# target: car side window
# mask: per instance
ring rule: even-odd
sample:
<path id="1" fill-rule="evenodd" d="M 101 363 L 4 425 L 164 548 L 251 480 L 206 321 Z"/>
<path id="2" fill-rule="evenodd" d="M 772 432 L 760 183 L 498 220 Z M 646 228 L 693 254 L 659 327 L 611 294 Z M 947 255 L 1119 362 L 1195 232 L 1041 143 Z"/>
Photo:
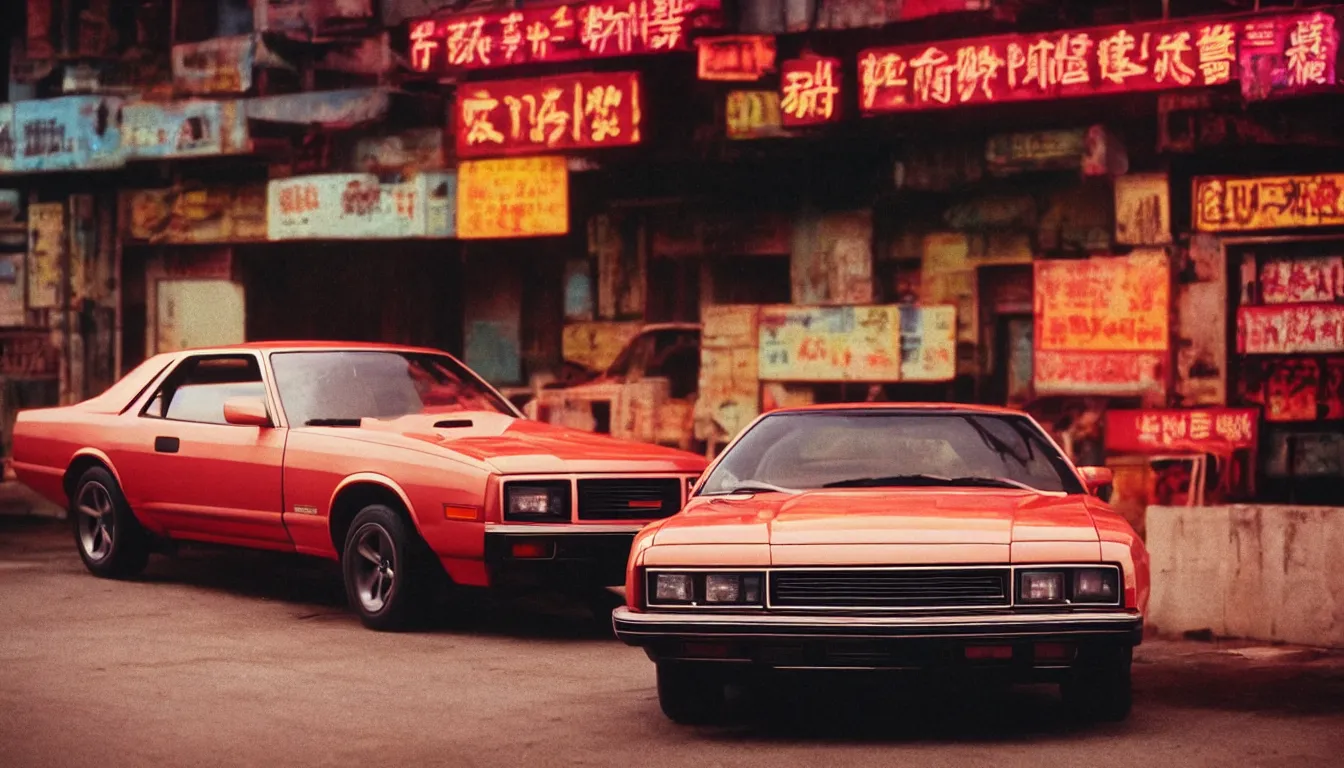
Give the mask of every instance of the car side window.
<path id="1" fill-rule="evenodd" d="M 189 359 L 173 372 L 155 394 L 142 413 L 145 417 L 210 424 L 226 424 L 223 411 L 224 402 L 235 397 L 265 397 L 265 390 L 257 357 L 249 355 L 202 356 Z"/>

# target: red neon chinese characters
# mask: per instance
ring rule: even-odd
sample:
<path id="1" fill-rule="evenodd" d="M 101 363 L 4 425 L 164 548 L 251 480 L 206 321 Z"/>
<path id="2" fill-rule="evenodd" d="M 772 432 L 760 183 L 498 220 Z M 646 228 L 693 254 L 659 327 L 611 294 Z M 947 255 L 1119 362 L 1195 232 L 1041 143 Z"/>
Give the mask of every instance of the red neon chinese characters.
<path id="1" fill-rule="evenodd" d="M 640 80 L 638 73 L 586 73 L 533 79 L 479 83 L 463 89 L 459 96 L 458 110 L 457 151 L 461 157 L 483 157 L 567 149 L 634 145 L 641 140 Z"/>
<path id="2" fill-rule="evenodd" d="M 721 21 L 720 4 L 712 0 L 607 0 L 466 16 L 453 16 L 415 21 L 411 26 L 412 65 L 419 71 L 474 69 L 603 57 L 655 53 L 689 49 L 688 33 L 693 26 L 715 26 Z"/>
<path id="3" fill-rule="evenodd" d="M 1105 446 L 1110 451 L 1141 454 L 1164 451 L 1197 451 L 1222 454 L 1235 450 L 1252 448 L 1256 445 L 1258 414 L 1255 409 L 1212 408 L 1192 410 L 1111 410 L 1106 413 Z"/>
<path id="4" fill-rule="evenodd" d="M 832 58 L 809 57 L 784 62 L 781 67 L 781 118 L 784 125 L 810 125 L 828 122 L 839 118 L 837 102 L 839 94 L 839 77 L 840 61 Z"/>
<path id="5" fill-rule="evenodd" d="M 1204 19 L 1187 19 L 1019 36 L 1015 35 L 863 50 L 858 57 L 861 110 L 868 114 L 977 104 L 1086 96 L 1121 91 L 1148 91 L 1224 85 L 1241 76 L 1238 53 L 1253 24 Z M 1290 85 L 1334 82 L 1333 59 L 1337 47 L 1331 18 L 1324 14 L 1271 16 L 1287 27 L 1277 49 L 1284 59 Z"/>

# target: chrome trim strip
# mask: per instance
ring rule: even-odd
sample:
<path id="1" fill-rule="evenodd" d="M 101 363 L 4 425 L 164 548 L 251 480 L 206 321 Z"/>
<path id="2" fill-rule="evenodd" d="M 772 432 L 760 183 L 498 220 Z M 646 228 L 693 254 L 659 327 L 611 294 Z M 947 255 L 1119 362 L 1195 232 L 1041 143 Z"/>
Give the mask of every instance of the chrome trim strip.
<path id="1" fill-rule="evenodd" d="M 546 535 L 608 534 L 635 534 L 648 524 L 643 523 L 629 524 L 571 524 L 562 522 L 558 523 L 485 523 L 485 534 L 541 536 Z"/>

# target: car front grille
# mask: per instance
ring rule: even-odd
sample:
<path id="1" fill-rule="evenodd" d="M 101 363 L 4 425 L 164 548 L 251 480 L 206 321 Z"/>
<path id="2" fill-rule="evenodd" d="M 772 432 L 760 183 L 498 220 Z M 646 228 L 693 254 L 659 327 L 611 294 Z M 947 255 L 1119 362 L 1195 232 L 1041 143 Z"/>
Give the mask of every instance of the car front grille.
<path id="1" fill-rule="evenodd" d="M 684 480 L 678 478 L 628 479 L 581 479 L 577 481 L 578 499 L 578 520 L 648 520 L 664 518 L 676 513 L 681 505 Z"/>
<path id="2" fill-rule="evenodd" d="M 769 584 L 770 606 L 778 608 L 893 608 L 992 607 L 1009 605 L 1009 571 L 1004 569 L 785 570 L 771 572 Z"/>

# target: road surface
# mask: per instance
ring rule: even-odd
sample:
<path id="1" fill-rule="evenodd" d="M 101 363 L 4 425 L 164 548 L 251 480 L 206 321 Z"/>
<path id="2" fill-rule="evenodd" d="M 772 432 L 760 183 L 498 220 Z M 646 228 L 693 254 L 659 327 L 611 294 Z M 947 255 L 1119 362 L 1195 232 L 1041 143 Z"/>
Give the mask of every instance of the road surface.
<path id="1" fill-rule="evenodd" d="M 838 691 L 804 696 L 802 718 L 782 727 L 744 719 L 718 728 L 681 728 L 664 719 L 656 704 L 652 667 L 643 654 L 606 636 L 579 610 L 556 604 L 494 605 L 478 599 L 423 633 L 394 636 L 365 631 L 343 606 L 339 580 L 326 564 L 244 552 L 189 552 L 174 560 L 155 558 L 144 581 L 123 583 L 95 579 L 80 564 L 63 522 L 0 516 L 0 766 L 228 766 L 389 765 L 504 766 L 737 767 L 918 765 L 951 766 L 1321 766 L 1344 764 L 1344 663 L 1339 656 L 1251 647 L 1236 651 L 1212 643 L 1158 642 L 1143 645 L 1136 664 L 1136 713 L 1124 724 L 1082 727 L 1062 716 L 1054 689 L 1045 687 L 959 697 L 910 688 L 881 699 Z"/>

